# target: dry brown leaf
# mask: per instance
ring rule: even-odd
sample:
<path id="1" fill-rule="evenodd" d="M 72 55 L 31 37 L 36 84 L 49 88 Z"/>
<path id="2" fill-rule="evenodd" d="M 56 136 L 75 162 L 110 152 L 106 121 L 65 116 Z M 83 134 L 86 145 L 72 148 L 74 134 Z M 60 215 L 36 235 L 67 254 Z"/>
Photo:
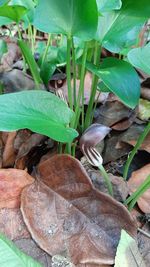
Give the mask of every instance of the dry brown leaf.
<path id="1" fill-rule="evenodd" d="M 34 182 L 34 178 L 24 171 L 23 170 L 11 169 L 0 169 L 0 208 L 16 208 L 20 206 L 20 196 L 22 191 L 24 187 Z"/>
<path id="2" fill-rule="evenodd" d="M 135 124 L 131 126 L 127 131 L 123 133 L 120 139 L 120 141 L 122 141 L 129 144 L 133 146 L 135 146 L 140 135 L 143 133 L 145 126 L 146 125 L 139 125 Z M 142 150 L 144 150 L 150 153 L 150 133 L 149 133 L 141 145 L 139 149 Z"/>
<path id="3" fill-rule="evenodd" d="M 150 173 L 150 164 L 147 164 L 142 168 L 138 170 L 133 172 L 130 179 L 129 178 L 128 184 L 130 192 L 130 194 L 136 191 L 137 188 L 143 183 Z M 140 209 L 145 213 L 150 213 L 150 189 L 148 189 L 138 200 L 137 202 Z"/>
<path id="4" fill-rule="evenodd" d="M 16 208 L 14 209 L 2 208 L 4 209 L 0 209 L 0 232 L 4 234 L 9 238 L 12 240 L 14 240 L 24 238 L 29 238 L 30 236 L 30 235 L 24 222 L 22 216 L 20 209 Z"/>
<path id="5" fill-rule="evenodd" d="M 15 132 L 8 132 L 7 135 L 7 140 L 6 138 L 3 154 L 3 163 L 2 161 L 3 167 L 13 167 L 14 165 L 15 160 L 16 156 L 14 146 L 14 141 L 17 134 L 16 130 Z"/>
<path id="6" fill-rule="evenodd" d="M 7 71 L 12 69 L 12 67 L 13 63 L 19 59 L 21 55 L 20 49 L 19 49 L 18 45 L 14 42 L 9 41 L 7 42 L 8 52 L 4 54 L 1 60 L 1 66 L 2 64 L 1 68 L 3 71 Z"/>
<path id="7" fill-rule="evenodd" d="M 21 204 L 21 208 L 24 220 L 32 236 L 42 249 L 46 251 L 51 255 L 60 254 L 64 252 L 69 256 L 74 264 L 94 264 L 98 265 L 103 264 L 113 264 L 118 243 L 120 236 L 121 229 L 125 229 L 132 236 L 136 236 L 136 227 L 132 217 L 124 206 L 105 194 L 101 193 L 94 188 L 82 165 L 79 161 L 67 155 L 57 155 L 52 158 L 42 163 L 39 169 L 41 181 L 37 181 L 33 184 L 25 188 L 22 193 Z"/>

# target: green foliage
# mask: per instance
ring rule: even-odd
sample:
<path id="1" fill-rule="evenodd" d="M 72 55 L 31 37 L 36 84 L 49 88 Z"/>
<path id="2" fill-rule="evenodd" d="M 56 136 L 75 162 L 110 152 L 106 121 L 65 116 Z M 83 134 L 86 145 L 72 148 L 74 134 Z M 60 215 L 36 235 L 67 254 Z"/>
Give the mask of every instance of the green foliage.
<path id="1" fill-rule="evenodd" d="M 0 98 L 0 131 L 12 131 L 26 128 L 41 134 L 48 136 L 57 141 L 64 142 L 71 142 L 78 134 L 75 130 L 68 127 L 69 124 L 73 116 L 73 111 L 70 110 L 65 103 L 53 94 L 44 91 L 38 90 L 33 91 L 27 91 L 16 93 L 1 95 Z"/>
<path id="2" fill-rule="evenodd" d="M 0 266 L 3 267 L 42 267 L 42 265 L 34 260 L 30 257 L 25 254 L 20 250 L 9 240 L 4 236 L 1 233 L 0 235 Z"/>
<path id="3" fill-rule="evenodd" d="M 88 63 L 87 66 L 88 69 L 98 76 L 109 89 L 112 92 L 119 97 L 124 104 L 132 108 L 133 108 L 137 105 L 139 101 L 140 91 L 140 84 L 138 76 L 136 72 L 132 66 L 128 63 L 122 60 L 121 60 L 114 58 L 107 58 L 103 60 L 103 61 L 98 68 L 92 64 Z"/>
<path id="4" fill-rule="evenodd" d="M 17 23 L 19 23 L 19 22 L 23 16 L 27 11 L 27 9 L 25 7 L 17 5 L 10 6 L 6 5 L 5 5 L 1 7 L 0 8 L 0 16 L 2 16 L 8 18 Z"/>
<path id="5" fill-rule="evenodd" d="M 137 1 L 126 0 L 122 0 L 122 6 L 120 10 L 118 10 L 106 13 L 99 17 L 99 25 L 98 27 L 96 39 L 100 42 L 102 46 L 111 51 L 114 52 L 118 53 L 125 48 L 130 47 L 134 44 L 135 44 L 139 32 L 143 24 L 147 21 L 150 16 L 150 7 L 149 0 Z"/>
<path id="6" fill-rule="evenodd" d="M 36 86 L 39 86 L 40 82 L 41 84 L 41 79 L 37 64 L 31 52 L 29 47 L 28 46 L 24 41 L 20 40 L 18 40 L 18 44 L 27 63 L 33 76 L 34 80 L 36 84 Z"/>
<path id="7" fill-rule="evenodd" d="M 97 1 L 98 9 L 101 13 L 106 12 L 113 11 L 111 10 L 116 10 L 120 9 L 122 5 L 122 1 L 120 0 L 95 0 Z"/>
<path id="8" fill-rule="evenodd" d="M 128 59 L 133 66 L 135 66 L 135 67 L 140 69 L 146 73 L 150 75 L 150 44 L 149 42 L 146 46 L 133 49 L 128 53 Z"/>
<path id="9" fill-rule="evenodd" d="M 39 30 L 49 33 L 60 33 L 69 36 L 67 37 L 75 36 L 79 37 L 85 40 L 92 39 L 96 31 L 98 19 L 98 12 L 96 2 L 96 0 L 58 0 L 39 0 L 37 8 L 35 10 L 34 26 Z"/>
<path id="10" fill-rule="evenodd" d="M 0 6 L 2 6 L 8 3 L 10 1 L 8 0 L 0 0 Z"/>
<path id="11" fill-rule="evenodd" d="M 4 53 L 6 53 L 8 51 L 7 48 L 7 44 L 4 40 L 0 40 L 0 62 L 1 60 L 1 59 Z"/>

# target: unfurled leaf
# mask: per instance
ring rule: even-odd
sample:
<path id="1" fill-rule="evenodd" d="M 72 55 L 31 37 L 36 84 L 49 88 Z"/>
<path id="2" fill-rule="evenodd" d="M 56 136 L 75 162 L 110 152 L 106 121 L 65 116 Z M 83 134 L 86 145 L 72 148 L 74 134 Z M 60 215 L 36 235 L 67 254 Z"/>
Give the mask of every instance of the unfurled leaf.
<path id="1" fill-rule="evenodd" d="M 124 104 L 132 108 L 133 108 L 138 104 L 140 95 L 140 82 L 137 74 L 133 67 L 128 63 L 122 60 L 121 60 L 114 58 L 106 58 L 108 59 L 104 59 L 99 68 L 90 63 L 87 64 L 87 68 L 92 72 L 98 76 L 109 89 L 112 92 L 119 97 Z"/>
<path id="2" fill-rule="evenodd" d="M 21 210 L 26 224 L 32 236 L 36 240 L 37 244 L 51 255 L 61 254 L 65 251 L 66 254 L 74 264 L 94 264 L 98 266 L 101 264 L 113 264 L 117 246 L 119 241 L 121 229 L 124 229 L 134 237 L 136 234 L 136 227 L 130 214 L 124 206 L 107 195 L 96 190 L 93 186 L 83 167 L 79 161 L 67 155 L 57 155 L 40 164 L 39 169 L 40 180 L 25 188 L 22 193 L 21 206 Z"/>
<path id="3" fill-rule="evenodd" d="M 142 26 L 148 20 L 150 16 L 150 9 L 149 0 L 137 1 L 126 0 L 122 0 L 122 6 L 120 10 L 118 10 L 106 13 L 99 17 L 99 24 L 97 32 L 97 38 L 105 48 L 113 52 L 118 53 L 123 49 L 130 47 L 136 44 L 137 39 Z M 111 2 L 113 1 L 108 1 Z"/>
<path id="4" fill-rule="evenodd" d="M 122 230 L 121 232 L 121 236 L 117 250 L 117 252 L 115 260 L 115 266 L 113 267 L 131 267 L 129 266 L 136 267 L 146 267 L 146 266 L 138 249 L 137 243 L 136 242 L 126 231 Z"/>
<path id="5" fill-rule="evenodd" d="M 71 142 L 79 134 L 73 129 L 68 127 L 68 123 L 69 124 L 74 114 L 67 106 L 65 103 L 53 94 L 45 91 L 37 90 L 33 91 L 27 91 L 16 93 L 1 95 L 0 98 L 0 131 L 12 131 L 26 128 L 41 134 L 46 135 L 58 141 L 63 142 Z"/>
<path id="6" fill-rule="evenodd" d="M 34 260 L 30 257 L 26 255 L 20 250 L 9 240 L 4 236 L 1 233 L 0 238 L 0 266 L 3 267 L 42 267 L 42 265 Z"/>
<path id="7" fill-rule="evenodd" d="M 139 110 L 139 112 L 138 117 L 142 120 L 146 120 L 150 119 L 150 101 L 142 99 L 140 99 Z"/>
<path id="8" fill-rule="evenodd" d="M 108 12 L 112 10 L 116 10 L 121 8 L 122 2 L 121 0 L 96 0 L 97 1 L 98 9 L 98 10 L 103 13 L 104 12 Z"/>
<path id="9" fill-rule="evenodd" d="M 27 9 L 25 7 L 17 5 L 11 6 L 6 5 L 1 7 L 0 8 L 0 16 L 8 18 L 17 23 L 19 23 L 19 22 L 23 16 L 27 11 Z"/>
<path id="10" fill-rule="evenodd" d="M 20 203 L 20 196 L 22 191 L 24 187 L 34 182 L 34 179 L 28 173 L 23 170 L 11 169 L 0 169 L 0 208 L 14 208 L 19 207 Z"/>
<path id="11" fill-rule="evenodd" d="M 128 53 L 128 58 L 131 64 L 137 68 L 141 69 L 141 70 L 150 75 L 150 44 L 149 42 L 146 46 L 133 49 Z"/>
<path id="12" fill-rule="evenodd" d="M 98 12 L 97 7 L 96 0 L 58 0 L 39 0 L 38 3 L 36 10 L 35 8 L 34 26 L 41 31 L 49 33 L 55 33 L 64 34 L 68 36 L 76 36 L 81 38 L 85 40 L 89 39 L 93 39 L 94 34 L 96 33 L 98 18 Z"/>

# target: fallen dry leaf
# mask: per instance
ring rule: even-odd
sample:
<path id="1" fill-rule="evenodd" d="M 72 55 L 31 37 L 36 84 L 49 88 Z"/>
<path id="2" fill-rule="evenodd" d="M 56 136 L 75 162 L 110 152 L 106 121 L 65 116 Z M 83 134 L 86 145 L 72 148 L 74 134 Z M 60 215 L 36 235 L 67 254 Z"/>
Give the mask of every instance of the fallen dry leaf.
<path id="1" fill-rule="evenodd" d="M 138 170 L 133 172 L 130 179 L 129 178 L 128 184 L 130 192 L 130 194 L 131 194 L 136 191 L 137 188 L 143 183 L 150 173 L 150 164 L 147 164 L 142 168 Z M 148 189 L 138 200 L 137 202 L 140 209 L 145 213 L 150 213 L 150 189 Z"/>
<path id="2" fill-rule="evenodd" d="M 2 208 L 4 209 L 0 209 L 0 232 L 4 234 L 9 238 L 12 240 L 15 240 L 23 238 L 29 238 L 30 236 L 30 235 L 24 222 L 22 216 L 20 209 L 16 208 L 14 209 Z"/>
<path id="3" fill-rule="evenodd" d="M 3 159 L 2 166 L 5 167 L 13 167 L 14 165 L 15 160 L 16 156 L 15 150 L 14 147 L 14 141 L 17 134 L 16 130 L 15 132 L 8 132 L 7 135 L 7 139 L 6 139 L 3 153 Z M 6 133 L 5 132 L 5 136 L 6 138 Z"/>
<path id="4" fill-rule="evenodd" d="M 135 124 L 133 125 L 125 132 L 124 132 L 120 138 L 120 141 L 127 143 L 133 146 L 135 146 L 135 144 L 136 144 L 139 137 L 143 132 L 145 127 L 145 125 L 139 125 Z M 141 145 L 139 149 L 142 150 L 144 150 L 150 153 L 150 133 L 149 133 Z"/>
<path id="5" fill-rule="evenodd" d="M 34 178 L 29 175 L 29 174 L 22 170 L 12 169 L 0 169 L 0 208 L 16 208 L 20 206 L 20 196 L 22 191 L 24 187 L 34 182 Z"/>
<path id="6" fill-rule="evenodd" d="M 51 255 L 60 254 L 65 252 L 71 259 L 74 264 L 80 264 L 83 266 L 90 264 L 100 265 L 101 264 L 113 264 L 118 243 L 120 236 L 121 229 L 125 229 L 132 236 L 136 236 L 136 226 L 132 218 L 127 210 L 124 206 L 107 195 L 100 192 L 94 188 L 81 163 L 77 160 L 67 155 L 57 155 L 50 159 L 41 163 L 39 170 L 41 180 L 23 189 L 21 200 L 21 209 L 24 220 L 33 238 L 38 244 L 43 249 Z"/>

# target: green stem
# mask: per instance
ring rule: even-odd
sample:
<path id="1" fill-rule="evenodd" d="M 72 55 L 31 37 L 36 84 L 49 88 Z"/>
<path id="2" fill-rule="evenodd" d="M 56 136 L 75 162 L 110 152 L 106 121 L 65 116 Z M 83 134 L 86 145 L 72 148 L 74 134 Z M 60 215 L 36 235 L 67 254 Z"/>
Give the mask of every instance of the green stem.
<path id="1" fill-rule="evenodd" d="M 19 24 L 17 24 L 18 34 L 20 40 L 22 41 L 23 39 L 22 40 L 22 35 L 20 29 Z M 23 71 L 26 72 L 26 61 L 24 56 L 22 54 L 23 60 Z"/>
<path id="2" fill-rule="evenodd" d="M 146 179 L 133 194 L 124 201 L 124 205 L 128 205 L 128 209 L 131 211 L 134 206 L 138 200 L 143 194 L 146 190 L 150 188 L 150 175 L 148 175 L 148 177 Z"/>
<path id="3" fill-rule="evenodd" d="M 99 165 L 98 167 L 102 174 L 105 180 L 105 182 L 107 186 L 109 194 L 113 197 L 113 190 L 112 185 L 110 181 L 109 177 L 107 173 L 102 165 Z"/>
<path id="4" fill-rule="evenodd" d="M 69 107 L 73 110 L 73 97 L 71 83 L 71 52 L 72 38 L 69 38 L 68 36 L 67 41 L 67 64 L 66 68 L 67 78 L 68 94 Z"/>
<path id="5" fill-rule="evenodd" d="M 51 41 L 51 34 L 49 34 L 47 43 L 42 59 L 42 66 L 45 61 L 48 53 L 48 52 Z"/>
<path id="6" fill-rule="evenodd" d="M 88 48 L 88 44 L 86 41 L 83 54 L 82 59 L 81 71 L 80 82 L 79 90 L 77 100 L 75 112 L 75 119 L 73 123 L 73 127 L 76 129 L 78 125 L 79 120 L 78 116 L 80 108 L 81 98 L 84 92 L 84 83 L 86 68 L 86 63 Z"/>
<path id="7" fill-rule="evenodd" d="M 95 75 L 93 75 L 91 90 L 91 94 L 90 99 L 87 110 L 86 114 L 85 121 L 84 129 L 86 129 L 90 126 L 91 122 L 91 117 L 92 113 L 93 105 L 95 98 L 97 87 L 98 82 L 99 78 Z M 97 66 L 99 66 L 100 61 L 101 49 L 101 48 L 98 42 L 97 41 L 95 47 L 94 64 Z"/>
<path id="8" fill-rule="evenodd" d="M 137 141 L 137 142 L 134 148 L 130 154 L 125 165 L 124 171 L 123 173 L 123 177 L 126 181 L 127 178 L 130 165 L 135 155 L 143 142 L 150 131 L 150 121 L 146 127 L 145 127 L 144 131 L 140 136 Z"/>
<path id="9" fill-rule="evenodd" d="M 73 90 L 74 96 L 73 94 L 74 104 L 75 109 L 76 107 L 76 64 L 75 51 L 73 37 L 72 39 L 72 56 L 73 70 Z"/>

